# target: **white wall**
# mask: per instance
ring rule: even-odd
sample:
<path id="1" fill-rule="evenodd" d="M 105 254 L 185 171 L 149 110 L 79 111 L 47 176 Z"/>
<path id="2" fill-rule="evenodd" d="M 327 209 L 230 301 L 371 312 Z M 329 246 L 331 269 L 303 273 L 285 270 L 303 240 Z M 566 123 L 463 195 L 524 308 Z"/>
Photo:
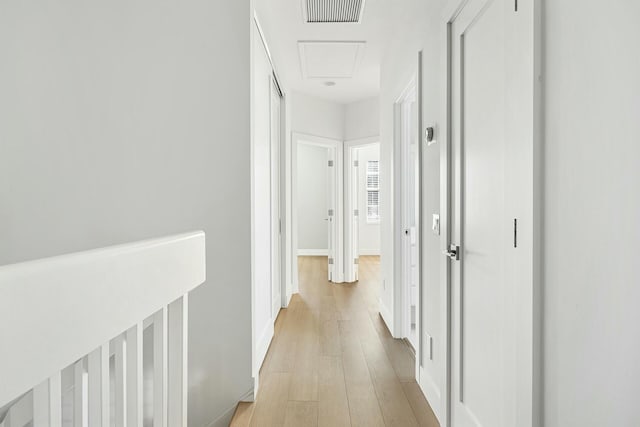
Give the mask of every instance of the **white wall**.
<path id="1" fill-rule="evenodd" d="M 326 255 L 328 248 L 327 208 L 328 204 L 328 169 L 327 165 L 328 157 L 328 149 L 324 147 L 302 144 L 298 144 L 297 151 L 297 180 L 296 187 L 297 191 L 298 223 L 298 249 L 300 255 Z"/>
<path id="2" fill-rule="evenodd" d="M 189 353 L 189 425 L 196 427 L 207 426 L 251 389 L 250 240 L 250 91 L 250 1 L 227 2 L 120 0 L 96 3 L 4 0 L 0 5 L 0 201 L 0 264 L 4 264 L 201 228 L 207 233 L 207 281 L 190 296 Z"/>
<path id="3" fill-rule="evenodd" d="M 636 396 L 640 395 L 640 350 L 639 331 L 640 271 L 637 266 L 640 255 L 640 146 L 637 139 L 640 134 L 640 60 L 638 54 L 640 3 L 620 0 L 604 3 L 592 0 L 576 3 L 566 1 L 546 1 L 544 17 L 545 33 L 543 78 L 546 111 L 544 115 L 545 184 L 544 211 L 544 386 L 545 426 L 623 426 L 640 425 L 640 416 Z"/>
<path id="4" fill-rule="evenodd" d="M 422 114 L 422 130 L 427 126 L 436 126 L 435 144 L 428 146 L 422 144 L 422 201 L 423 205 L 422 220 L 422 328 L 423 339 L 428 334 L 433 340 L 433 358 L 423 357 L 421 363 L 421 384 L 431 405 L 442 423 L 446 412 L 444 396 L 446 392 L 446 285 L 443 273 L 446 261 L 441 252 L 446 246 L 441 237 L 431 231 L 432 215 L 441 213 L 440 162 L 444 147 L 446 123 L 446 11 L 454 4 L 455 0 L 434 0 L 427 2 L 416 2 L 421 12 L 406 18 L 405 31 L 398 32 L 390 44 L 383 59 L 381 70 L 380 124 L 381 146 L 381 185 L 383 189 L 381 233 L 381 267 L 384 284 L 381 294 L 381 307 L 391 331 L 399 332 L 399 325 L 390 313 L 394 301 L 393 284 L 400 284 L 400 264 L 393 264 L 394 253 L 400 262 L 400 233 L 394 239 L 393 230 L 401 230 L 399 203 L 394 207 L 394 197 L 401 197 L 395 188 L 399 183 L 399 146 L 394 145 L 394 104 L 417 70 L 419 50 L 423 55 L 421 80 Z"/>
<path id="5" fill-rule="evenodd" d="M 291 128 L 293 132 L 339 140 L 344 140 L 345 118 L 345 109 L 344 105 L 293 91 L 290 97 L 291 107 L 292 105 Z"/>
<path id="6" fill-rule="evenodd" d="M 379 144 L 372 144 L 357 149 L 359 162 L 358 173 L 359 171 L 358 184 L 359 189 L 358 194 L 359 224 L 359 251 L 360 255 L 380 255 L 380 221 L 372 222 L 367 221 L 367 181 L 366 177 L 367 161 L 380 160 L 380 149 Z"/>
<path id="7" fill-rule="evenodd" d="M 345 105 L 345 117 L 344 140 L 351 140 L 369 137 L 378 136 L 380 128 L 380 118 L 379 97 L 374 97 Z"/>

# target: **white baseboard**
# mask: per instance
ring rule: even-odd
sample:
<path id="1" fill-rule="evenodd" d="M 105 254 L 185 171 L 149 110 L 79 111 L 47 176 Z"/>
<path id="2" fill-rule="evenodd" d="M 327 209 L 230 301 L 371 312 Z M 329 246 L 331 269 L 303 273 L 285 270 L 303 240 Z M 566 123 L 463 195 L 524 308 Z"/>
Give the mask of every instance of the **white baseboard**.
<path id="1" fill-rule="evenodd" d="M 285 297 L 285 303 L 283 307 L 281 308 L 287 308 L 291 302 L 291 298 L 292 300 L 293 293 L 287 293 Z"/>
<path id="2" fill-rule="evenodd" d="M 364 256 L 379 256 L 380 254 L 380 249 L 360 249 L 359 251 L 359 255 Z"/>
<path id="3" fill-rule="evenodd" d="M 258 374 L 266 356 L 269 347 L 272 339 L 274 335 L 274 323 L 270 320 L 262 332 L 256 344 L 256 357 L 255 361 L 256 365 L 254 368 L 254 376 Z"/>
<path id="4" fill-rule="evenodd" d="M 300 256 L 328 256 L 328 249 L 298 249 L 297 251 L 297 255 Z"/>
<path id="5" fill-rule="evenodd" d="M 431 377 L 422 366 L 420 369 L 420 377 L 418 383 L 423 394 L 429 403 L 436 417 L 441 425 L 444 425 L 442 415 L 444 410 L 442 407 L 443 403 L 440 390 Z"/>

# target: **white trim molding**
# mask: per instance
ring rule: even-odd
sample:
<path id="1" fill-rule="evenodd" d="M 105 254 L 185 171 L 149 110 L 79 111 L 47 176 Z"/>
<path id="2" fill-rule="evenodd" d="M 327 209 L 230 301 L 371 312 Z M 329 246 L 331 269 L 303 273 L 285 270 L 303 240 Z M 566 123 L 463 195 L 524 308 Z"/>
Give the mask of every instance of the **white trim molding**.
<path id="1" fill-rule="evenodd" d="M 359 249 L 359 255 L 362 256 L 380 256 L 381 252 L 379 248 L 375 249 L 361 249 L 363 248 Z"/>

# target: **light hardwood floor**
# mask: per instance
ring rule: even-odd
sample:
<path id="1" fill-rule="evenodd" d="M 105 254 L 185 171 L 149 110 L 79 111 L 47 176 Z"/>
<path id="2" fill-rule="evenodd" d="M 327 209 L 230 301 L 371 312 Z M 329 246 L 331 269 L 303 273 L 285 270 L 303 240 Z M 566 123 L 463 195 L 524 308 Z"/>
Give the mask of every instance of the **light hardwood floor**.
<path id="1" fill-rule="evenodd" d="M 379 315 L 376 288 L 379 284 L 379 257 L 363 256 L 360 260 L 360 281 L 353 284 L 332 284 L 327 281 L 327 257 L 299 257 L 300 293 L 294 296 L 288 308 L 281 311 L 275 325 L 275 335 L 260 373 L 260 386 L 251 423 L 252 426 L 294 427 L 389 426 L 415 426 L 438 427 L 438 422 L 413 378 L 414 357 L 404 342 L 392 338 Z"/>

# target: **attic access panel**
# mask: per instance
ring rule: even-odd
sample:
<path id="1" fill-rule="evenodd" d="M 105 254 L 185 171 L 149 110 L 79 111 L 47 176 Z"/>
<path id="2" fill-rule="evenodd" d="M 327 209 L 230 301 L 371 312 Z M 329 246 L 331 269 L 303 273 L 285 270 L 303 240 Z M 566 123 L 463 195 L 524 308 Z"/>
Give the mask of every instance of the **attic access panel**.
<path id="1" fill-rule="evenodd" d="M 365 45 L 365 41 L 299 41 L 298 43 L 300 64 L 303 77 L 309 79 L 346 79 L 354 77 L 364 54 Z"/>

